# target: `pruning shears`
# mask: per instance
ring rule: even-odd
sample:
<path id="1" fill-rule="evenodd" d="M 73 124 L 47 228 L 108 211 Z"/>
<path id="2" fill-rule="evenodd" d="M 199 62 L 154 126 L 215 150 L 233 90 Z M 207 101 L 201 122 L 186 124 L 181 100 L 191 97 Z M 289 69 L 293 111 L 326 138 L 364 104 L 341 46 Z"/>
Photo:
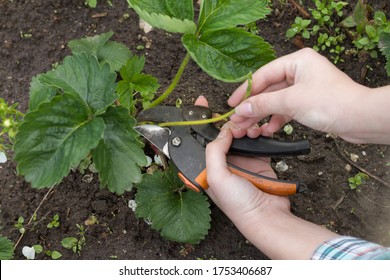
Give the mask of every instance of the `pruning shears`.
<path id="1" fill-rule="evenodd" d="M 210 123 L 198 125 L 174 126 L 163 127 L 156 124 L 161 123 L 203 120 L 212 118 L 212 111 L 207 107 L 194 105 L 183 108 L 179 108 L 172 106 L 158 106 L 142 111 L 137 118 L 139 122 L 146 123 L 135 127 L 136 131 L 141 134 L 144 138 L 154 145 L 170 159 L 178 170 L 178 175 L 187 187 L 197 192 L 201 192 L 208 188 L 206 173 L 205 148 L 207 144 L 217 137 L 219 130 L 215 125 Z M 257 138 L 244 137 L 239 139 L 234 139 L 229 151 L 232 154 L 237 154 L 250 157 L 254 156 L 259 157 L 267 157 L 294 156 L 310 153 L 310 143 L 306 140 L 296 141 L 292 142 L 284 141 L 280 141 L 260 136 Z M 305 190 L 305 186 L 299 182 L 281 180 L 267 177 L 245 170 L 228 162 L 228 167 L 231 172 L 247 179 L 262 191 L 272 194 L 279 195 L 291 195 Z"/>

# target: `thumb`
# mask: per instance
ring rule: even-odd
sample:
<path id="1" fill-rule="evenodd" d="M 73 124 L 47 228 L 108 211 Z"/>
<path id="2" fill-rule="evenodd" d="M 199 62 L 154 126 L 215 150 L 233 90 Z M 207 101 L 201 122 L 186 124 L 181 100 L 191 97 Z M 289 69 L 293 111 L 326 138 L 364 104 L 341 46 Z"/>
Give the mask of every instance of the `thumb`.
<path id="1" fill-rule="evenodd" d="M 261 119 L 271 115 L 289 115 L 289 111 L 287 97 L 289 96 L 288 92 L 291 87 L 290 88 L 284 89 L 278 91 L 262 93 L 251 97 L 245 100 L 235 108 L 235 114 L 242 117 L 249 118 L 254 118 Z"/>
<path id="2" fill-rule="evenodd" d="M 207 179 L 210 186 L 214 185 L 219 182 L 220 182 L 221 178 L 225 178 L 230 176 L 230 172 L 227 167 L 226 155 L 228 152 L 232 142 L 233 138 L 232 134 L 230 131 L 229 125 L 227 122 L 221 129 L 221 131 L 216 139 L 208 144 L 206 148 L 206 157 L 207 175 Z"/>

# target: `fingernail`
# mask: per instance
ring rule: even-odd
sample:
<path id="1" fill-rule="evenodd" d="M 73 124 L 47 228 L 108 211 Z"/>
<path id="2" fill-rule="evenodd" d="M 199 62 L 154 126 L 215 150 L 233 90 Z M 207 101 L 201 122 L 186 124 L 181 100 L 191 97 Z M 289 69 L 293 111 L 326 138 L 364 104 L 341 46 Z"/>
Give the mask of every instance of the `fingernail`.
<path id="1" fill-rule="evenodd" d="M 235 108 L 235 113 L 238 115 L 248 115 L 253 114 L 253 109 L 252 104 L 248 102 L 244 102 Z"/>
<path id="2" fill-rule="evenodd" d="M 260 128 L 258 124 L 254 124 L 256 125 L 251 126 L 250 129 L 253 130 L 259 130 Z"/>
<path id="3" fill-rule="evenodd" d="M 231 127 L 227 124 L 223 125 L 221 129 L 219 134 L 218 134 L 217 138 L 225 138 L 227 135 L 228 131 L 230 128 Z"/>

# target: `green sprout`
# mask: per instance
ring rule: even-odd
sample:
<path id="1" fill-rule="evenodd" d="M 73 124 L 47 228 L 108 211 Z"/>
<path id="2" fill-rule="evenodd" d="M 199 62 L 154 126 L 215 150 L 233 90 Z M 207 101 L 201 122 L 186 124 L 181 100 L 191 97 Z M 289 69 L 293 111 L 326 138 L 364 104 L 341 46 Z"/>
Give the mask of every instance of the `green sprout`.
<path id="1" fill-rule="evenodd" d="M 366 174 L 362 172 L 358 172 L 355 176 L 349 178 L 348 181 L 350 189 L 355 190 L 359 186 L 365 181 L 369 179 L 369 176 Z"/>

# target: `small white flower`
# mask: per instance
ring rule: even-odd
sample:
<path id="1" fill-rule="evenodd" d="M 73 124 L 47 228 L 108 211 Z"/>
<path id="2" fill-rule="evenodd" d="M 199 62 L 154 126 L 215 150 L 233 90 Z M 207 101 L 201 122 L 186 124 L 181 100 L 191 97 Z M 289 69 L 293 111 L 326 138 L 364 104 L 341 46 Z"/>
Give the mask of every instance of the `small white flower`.
<path id="1" fill-rule="evenodd" d="M 30 260 L 34 260 L 35 258 L 35 251 L 33 247 L 25 246 L 22 249 L 22 253 L 26 258 Z"/>
<path id="2" fill-rule="evenodd" d="M 0 163 L 4 163 L 7 162 L 7 158 L 5 154 L 5 153 L 0 151 Z"/>
<path id="3" fill-rule="evenodd" d="M 134 212 L 135 212 L 137 205 L 136 201 L 134 200 L 129 200 L 128 205 L 129 208 Z"/>

